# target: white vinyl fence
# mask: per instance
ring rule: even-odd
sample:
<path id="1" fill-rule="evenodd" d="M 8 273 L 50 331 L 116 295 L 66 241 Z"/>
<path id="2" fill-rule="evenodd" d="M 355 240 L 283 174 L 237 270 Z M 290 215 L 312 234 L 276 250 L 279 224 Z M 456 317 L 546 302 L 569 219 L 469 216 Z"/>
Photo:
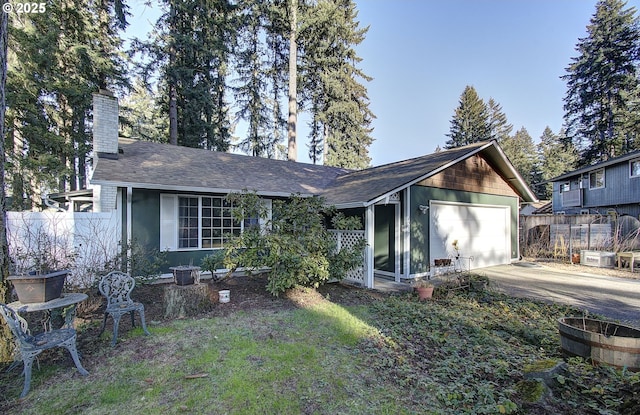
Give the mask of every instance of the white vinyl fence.
<path id="1" fill-rule="evenodd" d="M 104 213 L 90 212 L 60 212 L 46 211 L 44 212 L 7 212 L 7 235 L 11 265 L 11 272 L 18 274 L 32 270 L 70 269 L 73 273 L 66 280 L 73 285 L 86 287 L 92 284 L 97 271 L 103 270 L 106 265 L 117 257 L 120 247 L 120 219 L 117 211 Z"/>

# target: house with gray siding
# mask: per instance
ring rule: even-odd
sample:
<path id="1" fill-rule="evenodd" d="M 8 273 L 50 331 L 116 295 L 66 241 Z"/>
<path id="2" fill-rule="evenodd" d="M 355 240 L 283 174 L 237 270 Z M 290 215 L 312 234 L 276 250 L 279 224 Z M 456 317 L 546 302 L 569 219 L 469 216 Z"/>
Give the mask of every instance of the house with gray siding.
<path id="1" fill-rule="evenodd" d="M 95 139 L 118 144 L 100 147 L 96 152 L 91 183 L 94 187 L 94 209 L 100 211 L 118 210 L 121 221 L 121 237 L 124 242 L 134 240 L 149 248 L 167 252 L 169 266 L 199 264 L 204 256 L 223 248 L 226 236 L 242 232 L 244 224 L 234 220 L 226 197 L 230 192 L 255 191 L 269 208 L 274 199 L 286 199 L 294 193 L 306 197 L 320 196 L 347 214 L 361 217 L 367 244 L 364 263 L 365 275 L 364 285 L 374 288 L 374 275 L 382 275 L 400 281 L 433 274 L 434 259 L 452 257 L 457 254 L 467 258 L 470 268 L 509 263 L 519 257 L 518 226 L 520 202 L 534 202 L 536 198 L 494 140 L 355 171 L 341 168 L 256 157 L 118 138 L 116 124 L 93 133 L 106 135 Z M 102 91 L 94 96 L 95 101 L 108 100 L 111 105 L 93 105 L 117 112 L 117 99 Z M 114 120 L 112 116 L 98 116 L 102 120 Z M 458 241 L 459 252 L 454 249 L 453 242 Z"/>
<path id="2" fill-rule="evenodd" d="M 640 214 L 640 150 L 606 161 L 571 171 L 550 180 L 553 185 L 552 205 L 554 214 L 615 214 L 619 216 L 628 215 L 638 218 Z"/>

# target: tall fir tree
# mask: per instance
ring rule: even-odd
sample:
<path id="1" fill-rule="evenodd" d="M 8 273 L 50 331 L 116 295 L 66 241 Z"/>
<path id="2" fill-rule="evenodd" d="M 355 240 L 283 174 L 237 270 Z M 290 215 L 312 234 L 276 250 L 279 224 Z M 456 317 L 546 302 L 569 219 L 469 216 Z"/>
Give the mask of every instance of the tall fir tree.
<path id="1" fill-rule="evenodd" d="M 91 134 L 90 130 L 92 94 L 102 87 L 117 88 L 127 85 L 123 55 L 119 50 L 122 43 L 119 33 L 126 25 L 127 8 L 121 0 L 94 2 L 86 0 L 64 0 L 47 5 L 47 13 L 12 16 L 9 32 L 10 42 L 10 57 L 7 90 L 7 116 L 5 125 L 7 129 L 6 153 L 8 175 L 13 178 L 10 187 L 12 194 L 12 209 L 27 209 L 40 204 L 41 193 L 82 189 L 87 186 L 87 171 L 88 155 L 91 150 Z"/>
<path id="2" fill-rule="evenodd" d="M 368 149 L 372 141 L 370 124 L 375 117 L 370 110 L 366 87 L 360 82 L 372 80 L 356 66 L 361 60 L 354 48 L 364 40 L 368 28 L 360 28 L 357 20 L 357 11 L 354 3 L 350 0 L 323 0 L 316 5 L 313 17 L 308 17 L 306 31 L 302 32 L 305 53 L 302 58 L 302 66 L 305 82 L 303 86 L 306 100 L 310 101 L 311 123 L 309 154 L 315 164 L 322 156 L 324 164 L 355 169 L 360 169 L 368 167 L 370 160 Z"/>
<path id="3" fill-rule="evenodd" d="M 148 79 L 157 72 L 160 78 L 159 87 L 162 92 L 162 109 L 169 119 L 169 143 L 226 152 L 230 145 L 231 129 L 226 99 L 230 52 L 235 42 L 234 7 L 228 0 L 190 0 L 186 1 L 162 0 L 165 11 L 156 24 L 150 42 L 134 42 L 134 49 L 148 56 L 142 68 L 144 79 Z"/>
<path id="4" fill-rule="evenodd" d="M 451 121 L 450 131 L 447 135 L 449 138 L 445 144 L 445 148 L 448 149 L 459 147 L 477 142 L 489 140 L 491 137 L 491 127 L 489 121 L 489 114 L 487 106 L 483 100 L 479 97 L 473 86 L 466 86 L 460 98 L 458 106 Z"/>
<path id="5" fill-rule="evenodd" d="M 254 156 L 267 157 L 276 157 L 279 153 L 279 143 L 282 139 L 281 129 L 283 125 L 280 104 L 282 93 L 282 77 L 278 77 L 274 72 L 283 69 L 282 39 L 273 30 L 279 22 L 269 22 L 269 18 L 278 19 L 273 15 L 274 9 L 268 0 L 247 0 L 239 3 L 239 13 L 242 17 L 242 25 L 239 29 L 238 44 L 234 55 L 236 78 L 234 94 L 237 107 L 236 121 L 244 120 L 247 124 L 247 134 L 238 145 L 241 150 Z"/>
<path id="6" fill-rule="evenodd" d="M 5 157 L 4 149 L 5 145 L 5 126 L 4 126 L 6 106 L 5 90 L 7 75 L 8 47 L 8 13 L 3 13 L 0 16 L 0 302 L 5 303 L 9 303 L 9 299 L 10 288 L 8 279 L 10 262 L 9 257 L 7 235 L 6 209 L 5 196 L 5 169 L 4 165 Z M 13 350 L 13 343 L 11 333 L 8 326 L 5 323 L 0 329 L 0 361 L 4 362 L 9 361 Z M 1 3 L 5 4 L 5 0 Z"/>
<path id="7" fill-rule="evenodd" d="M 146 85 L 140 78 L 135 78 L 128 94 L 120 102 L 120 135 L 124 137 L 147 141 L 162 142 L 167 142 L 168 138 L 168 120 L 162 113 L 160 106 L 160 102 L 155 98 L 158 95 L 154 87 Z"/>
<path id="8" fill-rule="evenodd" d="M 629 97 L 638 87 L 637 67 L 640 57 L 640 34 L 635 8 L 626 8 L 626 3 L 621 0 L 600 0 L 596 6 L 596 11 L 587 27 L 587 37 L 580 39 L 576 47 L 579 56 L 573 58 L 563 78 L 567 83 L 567 92 L 564 100 L 565 117 L 567 128 L 567 135 L 572 138 L 582 154 L 579 165 L 585 165 L 604 160 L 624 154 L 636 146 L 634 132 L 628 130 L 628 120 L 631 115 Z"/>
<path id="9" fill-rule="evenodd" d="M 497 140 L 500 143 L 510 136 L 513 129 L 512 125 L 508 123 L 507 117 L 503 111 L 501 105 L 492 98 L 490 98 L 487 104 L 489 131 L 489 138 Z"/>
<path id="10" fill-rule="evenodd" d="M 553 133 L 551 129 L 547 126 L 544 131 L 537 146 L 537 152 L 539 159 L 541 177 L 542 181 L 546 181 L 558 176 L 574 169 L 577 158 L 577 154 L 572 144 L 565 145 L 561 137 Z M 544 199 L 549 199 L 552 195 L 552 183 L 547 183 L 533 186 L 539 198 Z"/>
<path id="11" fill-rule="evenodd" d="M 514 135 L 504 139 L 501 145 L 504 152 L 514 167 L 520 174 L 528 185 L 533 188 L 533 185 L 540 182 L 540 167 L 535 145 L 532 138 L 529 134 L 525 127 L 521 127 Z"/>

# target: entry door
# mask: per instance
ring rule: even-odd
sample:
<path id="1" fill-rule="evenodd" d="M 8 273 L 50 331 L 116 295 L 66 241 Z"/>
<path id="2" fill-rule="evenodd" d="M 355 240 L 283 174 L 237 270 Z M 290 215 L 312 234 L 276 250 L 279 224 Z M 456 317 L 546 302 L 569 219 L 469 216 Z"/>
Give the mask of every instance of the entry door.
<path id="1" fill-rule="evenodd" d="M 394 273 L 396 260 L 395 255 L 396 228 L 395 227 L 395 205 L 391 204 L 385 205 L 375 205 L 375 228 L 374 251 L 374 269 L 383 273 Z"/>

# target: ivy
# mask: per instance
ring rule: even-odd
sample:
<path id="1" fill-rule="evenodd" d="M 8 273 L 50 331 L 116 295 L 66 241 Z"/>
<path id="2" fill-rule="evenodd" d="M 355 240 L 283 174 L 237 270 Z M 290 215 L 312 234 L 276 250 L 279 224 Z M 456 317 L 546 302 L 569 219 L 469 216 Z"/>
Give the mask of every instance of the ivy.
<path id="1" fill-rule="evenodd" d="M 544 395 L 543 402 L 531 402 L 521 386 L 526 385 L 524 372 L 532 363 L 549 360 L 557 361 L 562 359 L 556 320 L 561 316 L 578 315 L 583 311 L 571 307 L 508 297 L 491 291 L 476 293 L 457 290 L 443 298 L 437 297 L 428 302 L 416 301 L 412 294 L 395 296 L 370 305 L 371 321 L 375 321 L 379 333 L 360 342 L 361 354 L 372 357 L 364 364 L 374 368 L 383 380 L 393 382 L 409 391 L 407 406 L 426 401 L 423 413 L 459 413 L 463 414 L 518 413 L 633 414 L 640 408 L 640 374 L 603 366 L 596 366 L 577 358 L 568 359 L 566 370 L 555 377 L 550 395 Z"/>

